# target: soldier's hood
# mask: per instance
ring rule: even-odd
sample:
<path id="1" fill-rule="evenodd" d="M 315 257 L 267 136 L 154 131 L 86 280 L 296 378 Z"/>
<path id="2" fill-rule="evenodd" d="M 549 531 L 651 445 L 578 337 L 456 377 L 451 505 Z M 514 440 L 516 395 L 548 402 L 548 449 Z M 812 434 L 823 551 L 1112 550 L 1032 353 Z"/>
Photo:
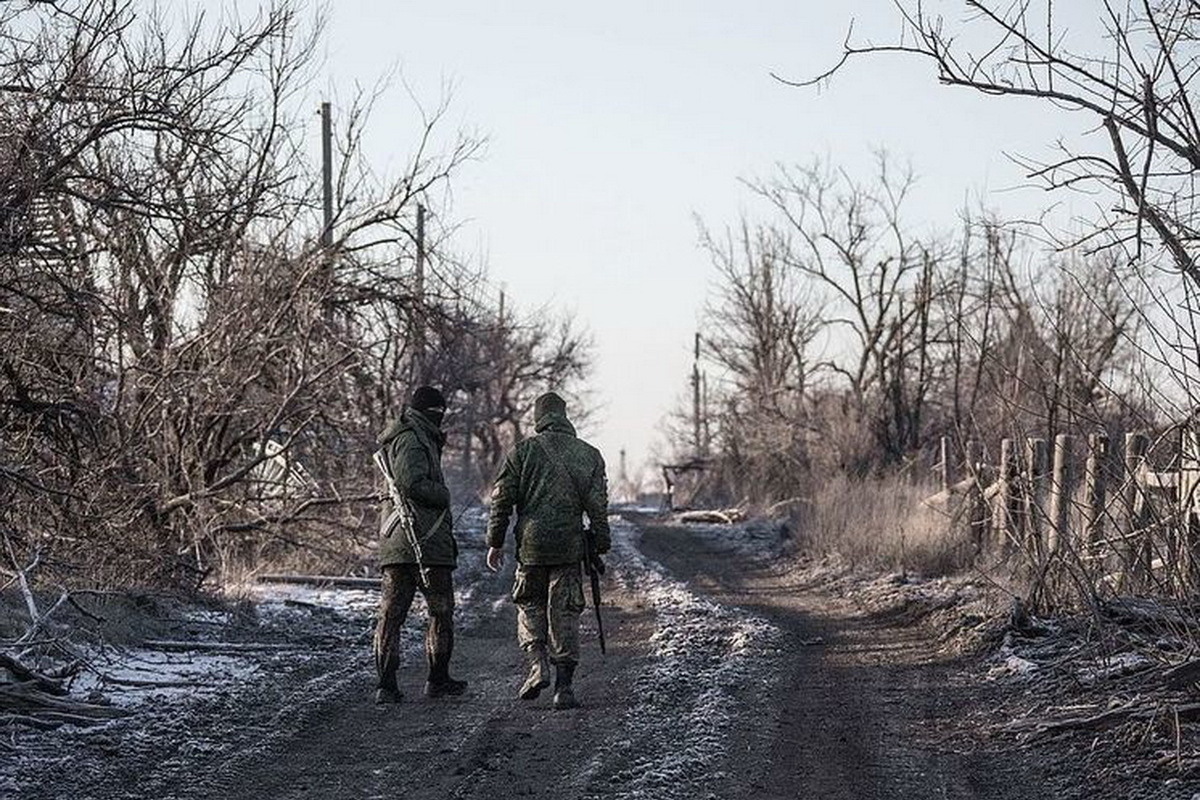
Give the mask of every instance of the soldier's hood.
<path id="1" fill-rule="evenodd" d="M 552 411 L 543 414 L 535 420 L 535 429 L 538 434 L 546 431 L 569 434 L 573 436 L 577 435 L 574 427 L 565 414 L 557 411 Z"/>
<path id="2" fill-rule="evenodd" d="M 409 406 L 405 406 L 400 416 L 389 424 L 377 437 L 377 443 L 381 446 L 385 445 L 405 430 L 413 430 L 420 436 L 428 439 L 441 446 L 445 440 L 445 434 L 435 424 L 419 411 Z"/>

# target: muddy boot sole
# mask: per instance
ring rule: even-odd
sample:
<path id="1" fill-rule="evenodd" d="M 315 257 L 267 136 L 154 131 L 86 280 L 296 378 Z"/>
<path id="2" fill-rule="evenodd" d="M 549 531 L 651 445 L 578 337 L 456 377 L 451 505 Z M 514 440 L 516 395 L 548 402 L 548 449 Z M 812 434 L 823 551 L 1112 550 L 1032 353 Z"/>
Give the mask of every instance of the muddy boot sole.
<path id="1" fill-rule="evenodd" d="M 544 669 L 535 664 L 531 669 L 530 674 L 519 691 L 518 695 L 521 700 L 533 700 L 540 696 L 542 691 L 550 686 L 551 681 L 548 669 Z"/>
<path id="2" fill-rule="evenodd" d="M 550 686 L 550 680 L 543 680 L 531 683 L 527 680 L 519 692 L 519 698 L 522 700 L 534 700 L 538 698 L 543 690 Z"/>

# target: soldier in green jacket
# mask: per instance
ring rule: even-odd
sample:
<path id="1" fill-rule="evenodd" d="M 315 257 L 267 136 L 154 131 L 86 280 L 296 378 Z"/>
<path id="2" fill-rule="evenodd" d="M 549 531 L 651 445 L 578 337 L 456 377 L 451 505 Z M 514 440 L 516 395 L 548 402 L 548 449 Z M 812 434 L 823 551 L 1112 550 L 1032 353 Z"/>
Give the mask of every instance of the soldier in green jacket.
<path id="1" fill-rule="evenodd" d="M 452 573 L 456 565 L 457 546 L 452 533 L 451 499 L 441 470 L 441 452 L 446 438 L 440 427 L 446 406 L 443 395 L 435 387 L 418 387 L 409 404 L 378 438 L 381 453 L 394 484 L 389 495 L 402 499 L 399 510 L 390 500 L 384 509 L 381 522 L 380 562 L 382 574 L 381 608 L 374 639 L 374 653 L 378 677 L 377 703 L 397 703 L 402 697 L 395 680 L 399 662 L 399 636 L 417 589 L 426 599 L 430 618 L 425 641 L 428 672 L 424 693 L 429 697 L 463 694 L 467 683 L 450 677 L 449 666 L 453 645 L 454 591 Z"/>
<path id="2" fill-rule="evenodd" d="M 598 450 L 577 437 L 561 397 L 553 392 L 538 397 L 535 406 L 535 436 L 521 441 L 507 457 L 494 484 L 487 532 L 489 568 L 498 572 L 503 562 L 503 547 L 512 509 L 518 510 L 514 531 L 517 565 L 512 595 L 518 610 L 518 641 L 529 663 L 529 674 L 518 694 L 522 699 L 533 700 L 550 684 L 550 662 L 555 665 L 555 690 L 552 704 L 557 710 L 577 706 L 571 683 L 579 657 L 578 622 L 584 606 L 581 563 L 585 553 L 583 515 L 588 518 L 598 554 L 608 552 L 611 543 L 607 514 L 607 492 L 604 462 Z"/>

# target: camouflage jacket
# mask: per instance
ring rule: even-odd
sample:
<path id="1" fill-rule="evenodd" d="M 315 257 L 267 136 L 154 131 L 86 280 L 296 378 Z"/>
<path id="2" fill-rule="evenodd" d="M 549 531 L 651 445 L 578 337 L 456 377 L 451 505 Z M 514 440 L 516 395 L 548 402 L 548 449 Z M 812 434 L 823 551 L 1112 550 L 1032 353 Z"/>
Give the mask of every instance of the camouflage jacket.
<path id="1" fill-rule="evenodd" d="M 512 510 L 516 509 L 517 519 L 514 529 L 518 562 L 527 565 L 550 565 L 575 563 L 583 558 L 583 514 L 587 515 L 600 553 L 607 552 L 611 544 L 607 513 L 608 502 L 604 461 L 598 450 L 577 437 L 574 428 L 564 415 L 550 412 L 536 421 L 537 435 L 520 442 L 505 460 L 493 487 L 487 533 L 488 546 L 499 548 L 503 546 Z"/>
<path id="2" fill-rule="evenodd" d="M 413 515 L 392 515 L 392 504 L 390 498 L 384 505 L 381 516 L 380 566 L 418 563 L 411 543 L 414 531 L 420 546 L 424 566 L 456 566 L 457 546 L 452 533 L 452 518 L 449 493 L 441 468 L 441 452 L 445 437 L 439 428 L 418 411 L 406 407 L 398 420 L 394 421 L 378 438 L 379 445 L 390 466 L 397 491 L 408 500 Z"/>

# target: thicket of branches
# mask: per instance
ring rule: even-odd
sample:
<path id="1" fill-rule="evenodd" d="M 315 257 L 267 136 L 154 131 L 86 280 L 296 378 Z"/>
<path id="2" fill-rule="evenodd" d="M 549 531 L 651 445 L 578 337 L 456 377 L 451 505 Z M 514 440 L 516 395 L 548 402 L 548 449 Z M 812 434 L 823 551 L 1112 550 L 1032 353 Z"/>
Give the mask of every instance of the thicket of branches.
<path id="1" fill-rule="evenodd" d="M 1031 176 L 1053 193 L 1073 192 L 1076 202 L 1093 201 L 1084 234 L 1069 236 L 1043 225 L 1038 231 L 1060 250 L 1076 248 L 1088 254 L 1108 253 L 1122 278 L 1142 291 L 1140 315 L 1150 331 L 1143 356 L 1159 366 L 1161 382 L 1154 403 L 1176 416 L 1190 414 L 1196 403 L 1197 336 L 1193 321 L 1200 276 L 1196 263 L 1198 216 L 1195 176 L 1200 167 L 1200 119 L 1197 115 L 1196 72 L 1200 64 L 1200 11 L 1193 0 L 1146 0 L 1124 3 L 1096 0 L 1080 18 L 1080 8 L 1046 0 L 1015 4 L 968 0 L 963 19 L 947 19 L 920 4 L 896 0 L 902 23 L 895 44 L 862 44 L 848 36 L 840 64 L 807 84 L 826 82 L 851 58 L 914 57 L 932 64 L 941 83 L 987 95 L 1019 98 L 1057 114 L 1088 132 L 1049 144 L 1049 156 L 1029 155 L 1018 157 Z"/>
<path id="2" fill-rule="evenodd" d="M 712 462 L 724 500 L 813 497 L 813 486 L 832 481 L 845 493 L 857 475 L 904 475 L 918 480 L 933 462 L 932 447 L 943 435 L 989 443 L 1010 437 L 1150 431 L 1171 439 L 1151 468 L 1178 469 L 1180 428 L 1194 423 L 1197 404 L 1197 198 L 1194 178 L 1200 166 L 1200 127 L 1195 110 L 1200 8 L 1189 0 L 1092 4 L 1099 35 L 1082 34 L 1062 4 L 965 2 L 966 16 L 948 21 L 922 5 L 897 0 L 902 25 L 895 44 L 860 44 L 850 35 L 841 61 L 825 75 L 795 85 L 827 84 L 849 60 L 898 55 L 928 60 L 943 84 L 1045 104 L 1083 121 L 1089 133 L 1055 142 L 1052 157 L 1023 157 L 1028 173 L 1053 193 L 1070 191 L 1094 201 L 1094 213 L 1082 234 L 979 218 L 930 234 L 918 234 L 903 212 L 912 179 L 881 160 L 877 178 L 865 183 L 819 165 L 786 169 L 753 187 L 772 212 L 765 223 L 745 223 L 720 246 L 703 234 L 723 281 L 708 317 L 724 326 L 706 342 L 708 359 L 723 378 L 720 401 L 709 405 L 718 431 Z M 1030 555 L 1039 582 L 1056 563 L 1073 596 L 1088 599 L 1125 582 L 1112 576 L 1114 554 L 1131 549 L 1162 556 L 1144 580 L 1170 592 L 1195 588 L 1194 499 L 1182 497 L 1160 507 L 1165 515 L 1150 524 L 1132 507 L 1113 516 L 1116 545 L 1059 537 Z M 1141 479 L 1125 473 L 1122 493 Z"/>
<path id="3" fill-rule="evenodd" d="M 702 234 L 721 279 L 710 306 L 703 354 L 720 375 L 711 412 L 717 466 L 726 499 L 776 500 L 804 492 L 814 473 L 865 476 L 927 461 L 942 436 L 996 442 L 1003 437 L 1127 429 L 1150 424 L 1154 415 L 1145 396 L 1144 359 L 1140 359 L 1137 303 L 1119 266 L 1107 254 L 1044 253 L 992 220 L 969 220 L 956 232 L 915 235 L 903 212 L 913 181 L 911 174 L 895 172 L 881 155 L 877 177 L 865 183 L 819 165 L 781 169 L 776 177 L 753 186 L 774 213 L 771 221 L 743 224 L 723 240 Z"/>
<path id="4" fill-rule="evenodd" d="M 469 423 L 486 465 L 496 461 L 537 391 L 551 385 L 575 388 L 589 367 L 588 343 L 568 321 L 501 311 L 480 274 L 448 253 L 438 204 L 457 170 L 480 152 L 479 138 L 443 131 L 445 104 L 425 112 L 402 175 L 378 177 L 359 150 L 371 103 L 357 98 L 339 113 L 332 244 L 322 243 L 319 147 L 306 90 L 314 74 L 321 24 L 281 1 L 248 20 L 201 15 L 182 21 L 122 0 L 55 4 L 4 3 L 0 10 L 0 543 L 5 572 L 32 572 L 70 583 L 198 583 L 222 565 L 288 546 L 345 557 L 356 540 L 374 535 L 377 482 L 368 465 L 374 436 L 416 383 L 429 380 L 470 399 L 471 416 L 457 414 L 457 448 Z M 417 205 L 433 209 L 417 271 Z"/>

